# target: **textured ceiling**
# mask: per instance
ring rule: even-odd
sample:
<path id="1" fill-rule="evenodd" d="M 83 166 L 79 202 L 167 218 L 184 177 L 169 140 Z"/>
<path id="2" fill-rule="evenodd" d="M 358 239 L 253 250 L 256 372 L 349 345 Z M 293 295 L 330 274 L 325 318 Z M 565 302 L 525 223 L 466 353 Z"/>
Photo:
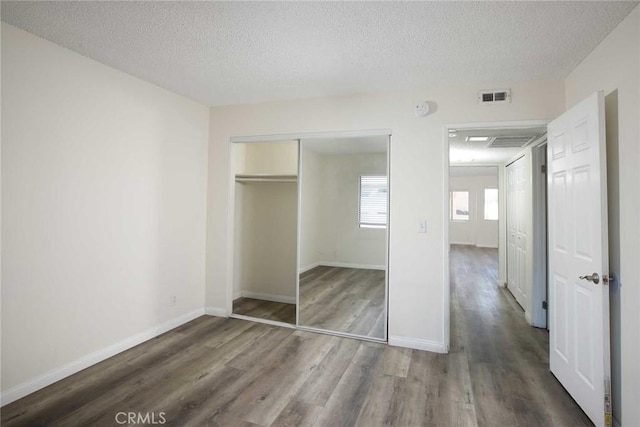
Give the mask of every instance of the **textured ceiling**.
<path id="1" fill-rule="evenodd" d="M 354 93 L 417 89 L 436 85 L 479 84 L 494 81 L 514 81 L 564 78 L 633 8 L 638 2 L 130 2 L 19 2 L 2 1 L 2 20 L 101 62 L 206 104 L 218 105 Z"/>

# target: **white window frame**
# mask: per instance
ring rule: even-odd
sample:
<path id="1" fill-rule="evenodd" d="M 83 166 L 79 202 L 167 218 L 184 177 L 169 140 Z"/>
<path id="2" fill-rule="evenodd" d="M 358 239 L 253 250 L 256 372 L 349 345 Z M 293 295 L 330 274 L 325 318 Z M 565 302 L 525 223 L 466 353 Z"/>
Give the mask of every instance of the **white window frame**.
<path id="1" fill-rule="evenodd" d="M 389 214 L 388 209 L 389 187 L 388 176 L 384 174 L 378 174 L 373 173 L 369 174 L 363 174 L 359 175 L 358 180 L 358 187 L 357 198 L 358 202 L 357 217 L 357 223 L 359 228 L 376 229 L 386 229 L 388 225 L 388 220 Z M 385 206 L 387 210 L 385 217 L 385 224 L 377 224 L 363 223 L 361 220 L 361 205 L 362 189 L 361 191 L 363 177 L 382 177 L 386 178 L 387 196 L 386 204 Z"/>

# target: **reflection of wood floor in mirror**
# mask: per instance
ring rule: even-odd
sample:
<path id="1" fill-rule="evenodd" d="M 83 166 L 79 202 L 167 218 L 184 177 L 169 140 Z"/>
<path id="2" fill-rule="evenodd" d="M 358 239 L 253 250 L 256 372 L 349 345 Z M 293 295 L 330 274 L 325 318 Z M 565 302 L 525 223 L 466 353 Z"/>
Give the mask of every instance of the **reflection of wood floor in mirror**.
<path id="1" fill-rule="evenodd" d="M 385 272 L 381 270 L 360 269 L 319 266 L 300 275 L 300 325 L 328 330 L 379 338 L 384 338 L 385 316 L 384 304 L 385 298 Z"/>
<path id="2" fill-rule="evenodd" d="M 276 321 L 292 324 L 296 324 L 296 308 L 295 304 L 282 303 L 256 299 L 248 298 L 239 298 L 233 301 L 233 313 L 235 314 Z"/>

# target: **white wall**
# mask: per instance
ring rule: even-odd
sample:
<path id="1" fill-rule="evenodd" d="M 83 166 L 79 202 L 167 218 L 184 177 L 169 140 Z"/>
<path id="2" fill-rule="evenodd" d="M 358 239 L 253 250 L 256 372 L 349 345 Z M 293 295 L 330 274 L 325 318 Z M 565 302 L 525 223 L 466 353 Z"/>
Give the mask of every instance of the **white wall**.
<path id="1" fill-rule="evenodd" d="M 301 265 L 302 272 L 316 265 L 334 265 L 357 266 L 361 268 L 383 268 L 386 264 L 386 229 L 360 228 L 358 222 L 359 176 L 368 174 L 379 175 L 386 175 L 387 154 L 381 153 L 323 154 L 305 150 L 303 140 L 302 163 L 302 196 Z"/>
<path id="2" fill-rule="evenodd" d="M 610 291 L 611 301 L 613 384 L 614 417 L 625 426 L 635 425 L 640 419 L 640 329 L 640 217 L 640 142 L 640 7 L 636 8 L 565 80 L 566 90 L 566 107 L 569 108 L 595 91 L 604 90 L 606 114 L 609 196 L 610 270 L 617 273 L 620 283 L 611 285 Z"/>
<path id="3" fill-rule="evenodd" d="M 489 107 L 478 105 L 476 96 L 478 87 L 431 88 L 420 92 L 349 96 L 211 108 L 208 191 L 207 264 L 207 304 L 210 312 L 224 313 L 230 310 L 231 275 L 230 250 L 232 236 L 229 232 L 228 219 L 232 188 L 230 184 L 229 141 L 232 136 L 247 135 L 267 135 L 302 132 L 375 129 L 391 129 L 391 188 L 389 289 L 389 334 L 392 343 L 440 351 L 445 350 L 448 320 L 445 316 L 444 304 L 449 304 L 445 271 L 449 269 L 445 256 L 444 241 L 448 220 L 445 216 L 445 205 L 448 195 L 446 159 L 444 133 L 444 124 L 453 123 L 554 118 L 564 111 L 564 88 L 562 82 L 545 81 L 516 84 L 505 82 L 489 82 L 482 87 L 511 87 L 513 95 L 512 103 Z M 436 111 L 426 117 L 416 117 L 413 112 L 413 105 L 427 97 L 438 105 Z M 428 233 L 417 233 L 416 224 L 421 217 L 427 220 Z"/>
<path id="4" fill-rule="evenodd" d="M 204 283 L 208 108 L 2 23 L 2 247 L 2 390 L 4 403 L 36 389 L 162 331 L 203 313 Z"/>
<path id="5" fill-rule="evenodd" d="M 499 229 L 497 220 L 484 220 L 484 190 L 488 188 L 498 188 L 498 171 L 496 166 L 494 175 L 462 176 L 451 176 L 449 185 L 450 191 L 468 191 L 470 209 L 468 221 L 450 221 L 450 243 L 455 244 L 474 245 L 480 247 L 498 248 Z M 472 167 L 464 169 L 474 169 Z"/>

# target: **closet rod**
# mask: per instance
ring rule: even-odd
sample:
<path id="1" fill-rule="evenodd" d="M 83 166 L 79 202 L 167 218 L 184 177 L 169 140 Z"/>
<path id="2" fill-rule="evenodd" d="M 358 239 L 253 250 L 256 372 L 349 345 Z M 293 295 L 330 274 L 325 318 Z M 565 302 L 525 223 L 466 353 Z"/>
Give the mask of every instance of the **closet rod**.
<path id="1" fill-rule="evenodd" d="M 234 177 L 236 182 L 297 182 L 297 175 L 282 175 L 260 174 L 238 174 Z"/>

